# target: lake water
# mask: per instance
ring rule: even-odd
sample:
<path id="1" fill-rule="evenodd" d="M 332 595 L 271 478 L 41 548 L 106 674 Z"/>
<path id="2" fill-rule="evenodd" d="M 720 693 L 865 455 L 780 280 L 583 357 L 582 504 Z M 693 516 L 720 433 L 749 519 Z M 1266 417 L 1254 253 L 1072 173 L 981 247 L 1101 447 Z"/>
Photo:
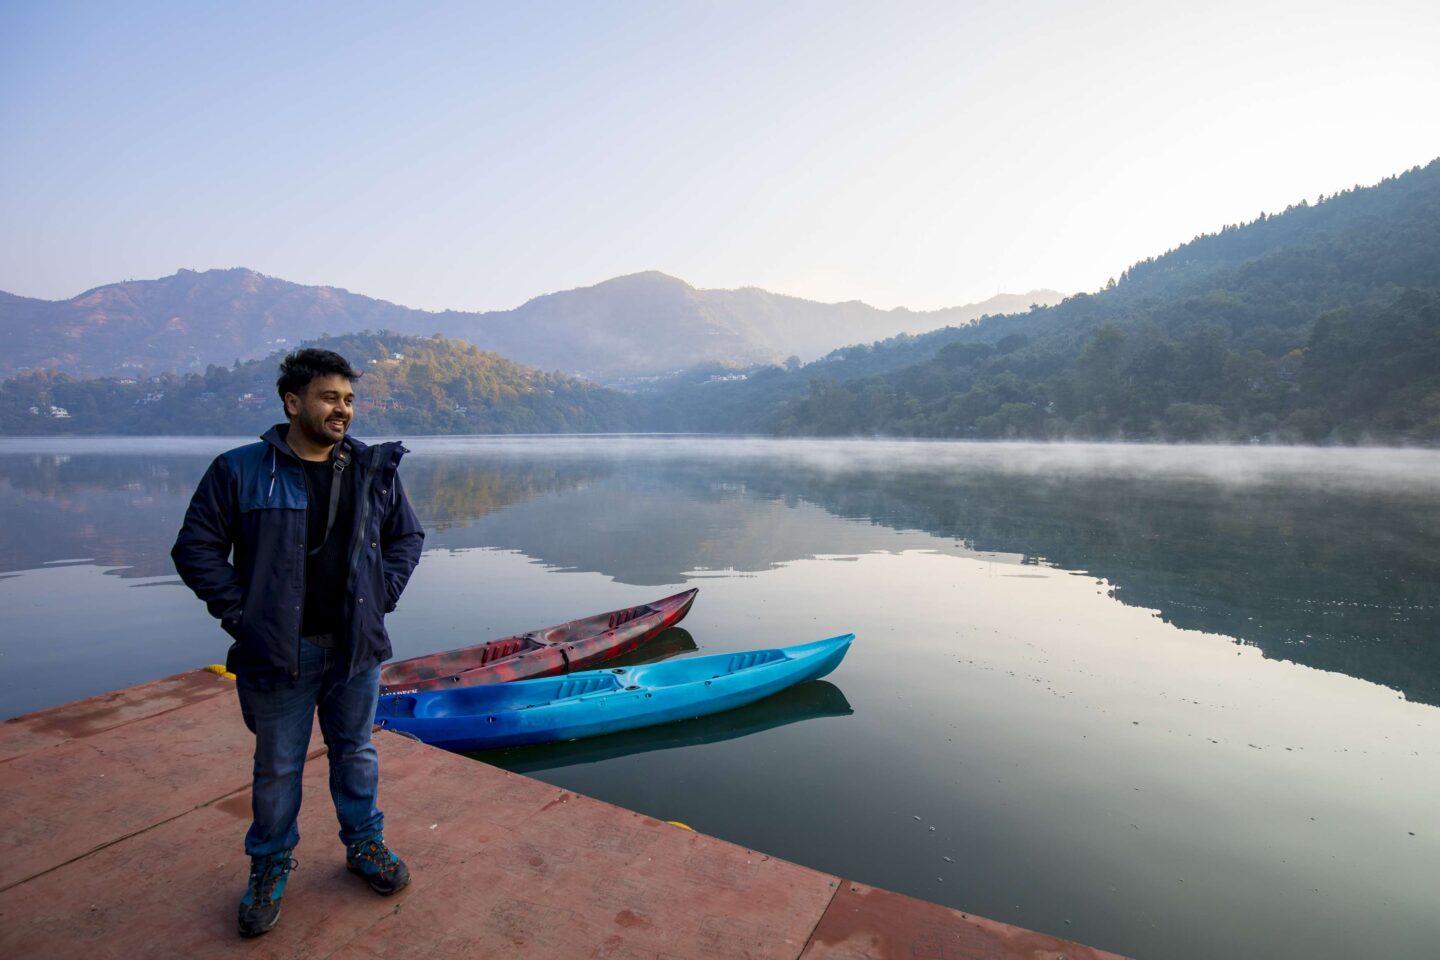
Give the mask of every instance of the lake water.
<path id="1" fill-rule="evenodd" d="M 696 607 L 660 651 L 680 655 L 789 644 L 854 631 L 858 640 L 831 677 L 730 714 L 612 737 L 482 756 L 487 761 L 813 867 L 1142 958 L 1434 958 L 1440 928 L 1440 453 L 1411 451 L 603 438 L 416 439 L 401 471 L 427 529 L 426 554 L 389 627 L 399 657 L 476 642 L 700 586 Z M 212 456 L 241 440 L 172 439 L 0 440 L 0 715 L 13 715 L 224 659 L 224 636 L 175 576 L 167 554 L 192 488 Z"/>

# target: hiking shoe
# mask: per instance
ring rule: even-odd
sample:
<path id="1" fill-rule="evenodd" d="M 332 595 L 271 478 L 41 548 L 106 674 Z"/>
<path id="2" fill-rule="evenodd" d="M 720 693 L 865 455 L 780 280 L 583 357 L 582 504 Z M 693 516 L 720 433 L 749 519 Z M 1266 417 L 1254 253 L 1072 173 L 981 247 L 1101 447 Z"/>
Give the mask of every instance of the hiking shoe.
<path id="1" fill-rule="evenodd" d="M 247 938 L 258 936 L 269 931 L 277 924 L 280 913 L 280 904 L 289 874 L 298 863 L 289 856 L 291 851 L 287 850 L 274 855 L 263 857 L 253 857 L 248 885 L 239 906 L 238 925 L 240 935 Z"/>
<path id="2" fill-rule="evenodd" d="M 347 846 L 347 868 L 364 878 L 373 890 L 383 895 L 391 895 L 405 887 L 410 881 L 409 871 L 404 862 L 386 846 L 382 835 L 378 834 L 371 838 Z"/>

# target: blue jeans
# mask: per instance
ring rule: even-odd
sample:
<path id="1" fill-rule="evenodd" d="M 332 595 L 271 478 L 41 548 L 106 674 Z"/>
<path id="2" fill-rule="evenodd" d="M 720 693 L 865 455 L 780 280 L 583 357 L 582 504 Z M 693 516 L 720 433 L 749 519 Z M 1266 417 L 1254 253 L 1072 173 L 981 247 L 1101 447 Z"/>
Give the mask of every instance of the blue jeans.
<path id="1" fill-rule="evenodd" d="M 378 786 L 378 758 L 371 737 L 379 685 L 379 666 L 345 680 L 346 664 L 335 652 L 301 641 L 298 680 L 273 686 L 248 683 L 243 674 L 236 681 L 244 721 L 256 738 L 252 791 L 252 822 L 244 842 L 248 856 L 269 856 L 295 847 L 299 839 L 297 819 L 301 804 L 303 770 L 317 706 L 323 738 L 328 749 L 330 788 L 340 826 L 339 838 L 348 845 L 373 837 L 383 830 L 383 813 L 375 806 Z"/>

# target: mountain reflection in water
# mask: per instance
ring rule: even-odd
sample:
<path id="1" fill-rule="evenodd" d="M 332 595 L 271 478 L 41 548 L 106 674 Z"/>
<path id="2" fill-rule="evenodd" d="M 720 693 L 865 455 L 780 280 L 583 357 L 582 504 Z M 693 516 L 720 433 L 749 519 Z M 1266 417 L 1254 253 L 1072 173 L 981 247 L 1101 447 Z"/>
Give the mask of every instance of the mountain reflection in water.
<path id="1" fill-rule="evenodd" d="M 1440 705 L 1440 471 L 1406 480 L 1368 483 L 1352 451 L 1267 471 L 1243 468 L 1265 454 L 1244 449 L 1225 453 L 1242 467 L 1223 471 L 1137 469 L 1151 457 L 1184 458 L 1176 449 L 1095 448 L 1100 467 L 1082 468 L 1084 450 L 1018 469 L 988 445 L 969 445 L 968 459 L 954 459 L 967 445 L 893 445 L 910 459 L 874 455 L 878 446 L 817 444 L 824 456 L 777 457 L 773 451 L 805 450 L 804 442 L 745 448 L 721 441 L 677 445 L 445 440 L 415 440 L 402 476 L 427 529 L 426 548 L 515 550 L 555 570 L 593 571 L 631 585 L 671 585 L 713 572 L 763 571 L 803 558 L 917 549 L 1051 565 L 1102 578 L 1123 603 L 1151 609 L 1178 626 L 1229 636 L 1278 658 L 1381 683 L 1419 702 Z M 167 442 L 147 440 L 133 453 L 119 440 L 115 450 L 0 453 L 0 575 L 82 557 L 124 579 L 173 576 L 168 552 L 191 491 L 212 456 L 231 442 L 182 441 L 182 452 L 167 452 Z"/>

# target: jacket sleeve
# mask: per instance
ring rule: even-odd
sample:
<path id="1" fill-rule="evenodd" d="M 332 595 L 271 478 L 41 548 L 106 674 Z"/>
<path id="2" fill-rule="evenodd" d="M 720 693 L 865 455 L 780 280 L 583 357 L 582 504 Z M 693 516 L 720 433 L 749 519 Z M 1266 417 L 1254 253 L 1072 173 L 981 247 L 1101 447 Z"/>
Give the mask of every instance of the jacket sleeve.
<path id="1" fill-rule="evenodd" d="M 424 538 L 423 529 L 409 502 L 397 473 L 392 484 L 390 506 L 381 529 L 381 552 L 387 597 L 386 612 L 393 611 L 420 557 Z"/>
<path id="2" fill-rule="evenodd" d="M 171 555 L 180 578 L 205 602 L 210 613 L 223 621 L 238 621 L 243 611 L 244 589 L 238 573 L 230 561 L 236 510 L 236 493 L 231 472 L 222 458 L 217 458 L 210 466 L 193 495 Z"/>

